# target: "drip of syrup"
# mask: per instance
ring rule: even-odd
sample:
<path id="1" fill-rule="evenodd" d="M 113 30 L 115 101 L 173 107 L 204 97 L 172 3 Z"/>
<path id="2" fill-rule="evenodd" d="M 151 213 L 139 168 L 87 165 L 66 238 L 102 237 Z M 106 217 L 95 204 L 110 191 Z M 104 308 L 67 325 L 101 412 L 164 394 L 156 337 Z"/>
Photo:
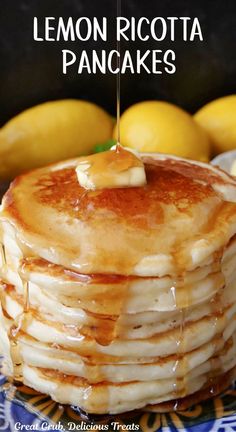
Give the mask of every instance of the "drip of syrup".
<path id="1" fill-rule="evenodd" d="M 4 244 L 0 244 L 0 248 L 1 262 L 1 267 L 2 277 L 5 273 L 7 264 L 6 257 L 6 253 Z"/>
<path id="2" fill-rule="evenodd" d="M 182 288 L 184 284 L 184 278 L 178 277 L 172 288 L 172 293 L 174 300 L 175 307 L 179 312 L 179 322 L 178 335 L 176 339 L 176 360 L 173 367 L 173 377 L 174 381 L 173 386 L 173 394 L 175 398 L 173 405 L 173 410 L 177 411 L 179 406 L 178 399 L 186 396 L 188 388 L 187 377 L 188 366 L 185 353 L 186 353 L 185 331 L 186 313 L 190 304 L 190 297 L 188 288 L 186 289 L 185 294 L 185 304 L 183 309 L 182 302 L 182 296 L 178 295 L 179 288 Z"/>
<path id="3" fill-rule="evenodd" d="M 7 264 L 5 247 L 4 244 L 0 243 L 0 249 L 1 267 L 1 276 L 0 283 L 1 281 L 1 286 L 3 285 L 4 287 L 4 280 L 3 280 L 6 270 Z M 12 377 L 9 377 L 7 382 L 5 382 L 3 386 L 3 390 L 7 392 L 11 392 L 12 395 L 14 392 L 14 390 L 12 390 Z"/>
<path id="4" fill-rule="evenodd" d="M 23 286 L 23 311 L 14 319 L 13 323 L 9 329 L 8 334 L 10 345 L 10 354 L 12 362 L 13 369 L 11 377 L 8 377 L 8 382 L 5 386 L 5 390 L 12 392 L 16 391 L 12 386 L 13 382 L 22 382 L 23 380 L 22 372 L 23 364 L 21 356 L 19 343 L 18 339 L 20 331 L 26 319 L 29 309 L 29 291 L 28 282 L 22 280 Z M 1 254 L 1 271 L 4 284 L 4 277 L 6 276 L 7 268 L 7 260 L 5 248 L 5 244 L 1 244 L 0 250 Z"/>
<path id="5" fill-rule="evenodd" d="M 120 56 L 121 52 L 120 41 L 117 40 L 117 51 L 119 55 L 117 57 L 117 66 L 118 72 L 116 78 L 116 91 L 117 101 L 116 108 L 117 126 L 117 140 L 116 151 L 119 152 L 120 148 L 120 102 L 121 88 L 120 69 Z M 117 0 L 117 17 L 121 17 L 121 0 Z"/>
<path id="6" fill-rule="evenodd" d="M 176 396 L 176 400 L 173 404 L 173 410 L 181 409 L 182 402 L 182 398 L 185 398 L 188 393 L 188 385 L 187 378 L 188 366 L 186 356 L 183 354 L 186 352 L 185 333 L 185 328 L 186 312 L 191 305 L 191 301 L 188 290 L 186 290 L 186 298 L 185 307 L 181 309 L 181 303 L 178 299 L 178 284 L 173 287 L 172 292 L 175 297 L 176 308 L 180 310 L 180 321 L 179 334 L 176 340 L 177 348 L 177 359 L 173 368 L 173 372 L 177 377 L 174 384 L 174 393 Z M 213 318 L 213 325 L 215 328 L 216 338 L 219 342 L 218 346 L 222 345 L 223 337 L 222 332 L 222 328 L 225 328 L 226 323 L 222 303 L 222 296 L 224 288 L 223 288 L 210 300 L 211 310 L 211 318 Z M 219 384 L 221 380 L 219 377 L 223 376 L 223 369 L 220 358 L 218 356 L 219 352 L 216 352 L 216 356 L 210 360 L 211 366 L 210 372 L 208 374 L 207 386 L 204 391 L 206 396 L 211 397 L 219 394 L 220 390 Z"/>
<path id="7" fill-rule="evenodd" d="M 211 314 L 214 319 L 214 323 L 213 324 L 215 328 L 216 338 L 219 342 L 220 346 L 224 340 L 222 332 L 222 328 L 224 329 L 226 325 L 226 320 L 222 304 L 222 300 L 221 300 L 224 288 L 223 287 L 211 300 Z M 211 369 L 208 376 L 209 384 L 209 395 L 213 396 L 219 393 L 219 382 L 215 378 L 215 373 L 217 368 L 217 375 L 221 375 L 223 372 L 223 366 L 219 357 L 217 358 L 218 352 L 216 352 L 216 357 L 211 360 Z"/>
<path id="8" fill-rule="evenodd" d="M 15 319 L 12 325 L 9 330 L 10 352 L 11 357 L 13 366 L 13 380 L 18 383 L 23 383 L 23 361 L 20 350 L 19 335 L 22 328 L 26 323 L 28 318 L 29 310 L 29 285 L 28 281 L 22 280 L 23 286 L 23 311 Z"/>
<path id="9" fill-rule="evenodd" d="M 111 344 L 117 336 L 119 332 L 119 318 L 123 312 L 127 301 L 129 297 L 129 280 L 124 280 L 122 284 L 118 284 L 112 288 L 112 293 L 106 293 L 106 299 L 111 306 L 113 300 L 115 303 L 115 309 L 112 310 L 116 313 L 110 314 L 109 310 L 107 315 L 100 316 L 95 313 L 89 312 L 87 310 L 87 314 L 94 319 L 98 318 L 97 322 L 93 328 L 86 329 L 86 327 L 81 329 L 82 333 L 89 335 L 89 331 L 92 332 L 92 337 L 101 345 L 106 346 Z M 95 299 L 96 302 L 96 296 Z"/>

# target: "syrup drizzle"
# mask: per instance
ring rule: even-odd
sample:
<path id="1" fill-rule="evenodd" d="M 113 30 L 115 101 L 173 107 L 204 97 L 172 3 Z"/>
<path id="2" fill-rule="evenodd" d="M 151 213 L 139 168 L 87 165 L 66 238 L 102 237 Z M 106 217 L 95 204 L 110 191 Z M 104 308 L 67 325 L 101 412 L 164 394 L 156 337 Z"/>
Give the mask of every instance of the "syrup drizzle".
<path id="1" fill-rule="evenodd" d="M 119 314 L 112 318 L 113 319 L 104 320 L 105 325 L 101 328 L 97 330 L 95 340 L 102 345 L 107 345 L 111 344 L 116 337 L 117 329 L 117 323 L 119 316 L 122 312 L 124 305 L 125 298 L 127 297 L 127 286 L 123 286 L 122 292 L 118 297 L 118 304 Z M 117 57 L 117 63 L 118 73 L 116 79 L 116 89 L 117 97 L 116 110 L 117 130 L 117 134 L 116 153 L 120 153 L 122 150 L 120 143 L 120 96 L 121 90 L 120 67 L 120 41 L 117 40 L 117 50 L 119 54 Z M 103 400 L 104 400 L 103 407 L 106 412 L 109 408 L 109 389 L 107 386 L 105 393 Z M 96 365 L 96 368 L 94 368 L 96 379 L 101 381 L 103 378 L 103 374 L 99 365 Z M 117 0 L 117 17 L 121 16 L 121 0 Z M 99 387 L 92 387 L 92 385 L 89 389 L 91 396 L 97 392 L 99 392 Z M 85 413 L 87 421 L 89 420 L 90 416 Z M 87 390 L 85 393 L 85 399 L 87 396 Z"/>
<path id="2" fill-rule="evenodd" d="M 13 323 L 10 327 L 8 333 L 9 340 L 10 344 L 10 354 L 12 362 L 13 369 L 12 376 L 8 378 L 10 386 L 15 380 L 15 382 L 23 382 L 23 362 L 20 351 L 20 346 L 18 338 L 21 330 L 25 323 L 27 319 L 30 306 L 29 301 L 29 286 L 28 282 L 22 279 L 23 293 L 23 311 L 14 319 Z M 0 245 L 1 259 L 1 276 L 4 284 L 6 279 L 7 265 L 8 267 L 6 252 L 4 243 Z M 4 389 L 9 390 L 9 385 L 6 385 Z"/>
<path id="3" fill-rule="evenodd" d="M 1 261 L 2 264 L 1 265 L 2 268 L 1 269 L 2 273 L 4 274 L 6 270 L 6 253 L 4 244 L 1 243 L 0 245 Z"/>
<path id="4" fill-rule="evenodd" d="M 20 350 L 20 346 L 19 337 L 21 329 L 26 325 L 29 315 L 30 304 L 29 303 L 29 285 L 28 281 L 22 280 L 23 286 L 23 311 L 15 319 L 9 330 L 10 352 L 11 357 L 13 366 L 13 377 L 16 382 L 21 383 L 23 382 L 23 361 Z"/>
<path id="5" fill-rule="evenodd" d="M 4 286 L 4 279 L 3 281 L 6 271 L 7 267 L 6 254 L 5 245 L 2 243 L 0 243 L 0 248 L 1 266 L 1 280 L 0 278 L 1 287 Z M 14 395 L 14 391 L 15 391 L 12 385 L 13 379 L 14 378 L 9 376 L 8 379 L 8 381 L 4 383 L 3 387 L 4 391 L 9 392 L 11 392 L 12 395 Z M 1 294 L 1 290 L 0 292 Z M 0 299 L 1 301 L 1 297 Z"/>
<path id="6" fill-rule="evenodd" d="M 222 328 L 224 329 L 226 324 L 226 320 L 221 300 L 221 295 L 223 292 L 224 286 L 211 300 L 211 313 L 214 320 L 213 326 L 215 327 L 216 335 L 216 339 L 218 343 L 220 350 L 222 350 L 222 345 L 224 342 Z M 213 357 L 211 360 L 211 369 L 208 376 L 209 380 L 209 393 L 213 396 L 219 393 L 219 381 L 215 377 L 215 373 L 217 369 L 217 375 L 221 375 L 223 372 L 223 366 L 221 362 L 219 357 Z M 216 350 L 216 356 L 218 355 L 218 350 Z"/>
<path id="7" fill-rule="evenodd" d="M 120 104 L 121 86 L 120 67 L 120 58 L 121 52 L 120 41 L 117 40 L 117 51 L 119 54 L 117 57 L 117 66 L 118 72 L 116 78 L 116 87 L 117 99 L 116 110 L 117 128 L 117 141 L 116 150 L 119 151 L 120 147 Z M 121 17 L 121 0 L 117 0 L 117 17 Z"/>
<path id="8" fill-rule="evenodd" d="M 184 397 L 187 393 L 188 384 L 186 378 L 188 367 L 185 354 L 186 350 L 185 333 L 185 325 L 186 311 L 191 303 L 190 299 L 189 290 L 185 290 L 185 303 L 183 309 L 182 302 L 182 297 L 178 296 L 178 291 L 184 284 L 184 277 L 178 277 L 171 290 L 173 296 L 175 307 L 179 312 L 179 316 L 180 320 L 178 331 L 178 336 L 176 339 L 176 359 L 172 370 L 173 374 L 173 395 L 175 399 L 173 403 L 173 410 L 177 412 L 179 404 L 178 401 L 180 397 Z"/>

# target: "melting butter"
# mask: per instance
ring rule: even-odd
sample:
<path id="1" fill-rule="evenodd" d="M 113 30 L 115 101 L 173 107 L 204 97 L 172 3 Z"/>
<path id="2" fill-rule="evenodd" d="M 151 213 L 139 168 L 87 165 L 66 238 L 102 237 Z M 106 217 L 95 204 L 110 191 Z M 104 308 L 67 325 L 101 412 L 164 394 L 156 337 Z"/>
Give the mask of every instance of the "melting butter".
<path id="1" fill-rule="evenodd" d="M 76 168 L 77 177 L 80 184 L 83 188 L 93 190 L 106 188 L 129 187 L 138 187 L 143 186 L 147 183 L 144 165 L 139 156 L 131 150 L 126 149 L 119 145 L 108 151 L 81 158 Z"/>

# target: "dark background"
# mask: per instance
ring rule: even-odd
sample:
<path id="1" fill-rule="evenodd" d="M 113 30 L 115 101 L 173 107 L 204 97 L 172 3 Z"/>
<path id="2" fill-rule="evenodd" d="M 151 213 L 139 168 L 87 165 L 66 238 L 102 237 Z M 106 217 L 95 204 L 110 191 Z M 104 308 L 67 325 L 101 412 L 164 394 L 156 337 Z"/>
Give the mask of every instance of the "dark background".
<path id="1" fill-rule="evenodd" d="M 87 99 L 99 104 L 114 115 L 116 107 L 116 76 L 109 74 L 105 76 L 101 74 L 91 75 L 85 73 L 78 75 L 75 68 L 67 75 L 62 75 L 62 57 L 61 50 L 66 47 L 79 53 L 81 49 L 116 49 L 116 43 L 112 30 L 116 12 L 116 0 L 0 0 L 0 105 L 0 125 L 25 108 L 47 100 L 70 97 Z M 175 49 L 177 72 L 173 75 L 149 75 L 145 73 L 138 75 L 122 74 L 121 91 L 121 110 L 140 100 L 157 98 L 173 102 L 192 112 L 207 102 L 218 97 L 236 92 L 236 0 L 231 0 L 122 0 L 122 16 L 146 16 L 150 18 L 157 16 L 187 16 L 199 18 L 205 42 L 183 42 L 180 37 L 176 42 L 167 41 L 160 43 L 154 41 L 122 43 L 122 48 L 131 50 L 142 49 Z M 109 17 L 109 28 L 111 32 L 108 44 L 90 42 L 54 43 L 33 41 L 33 16 L 41 17 L 50 16 L 76 17 L 85 16 Z"/>

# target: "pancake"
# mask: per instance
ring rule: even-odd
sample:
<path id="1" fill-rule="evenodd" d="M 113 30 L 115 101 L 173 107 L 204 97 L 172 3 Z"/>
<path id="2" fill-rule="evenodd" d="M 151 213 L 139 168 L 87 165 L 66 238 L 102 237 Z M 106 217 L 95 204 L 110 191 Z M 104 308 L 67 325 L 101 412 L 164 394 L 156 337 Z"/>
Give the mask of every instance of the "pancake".
<path id="1" fill-rule="evenodd" d="M 180 278 L 175 278 L 168 276 L 161 278 L 144 278 L 132 276 L 92 275 L 88 278 L 84 275 L 69 271 L 59 266 L 53 265 L 43 260 L 33 259 L 24 261 L 22 265 L 12 265 L 8 251 L 6 251 L 6 260 L 8 267 L 6 275 L 8 281 L 19 288 L 22 287 L 22 278 L 29 280 L 31 284 L 43 289 L 47 286 L 47 295 L 53 295 L 56 291 L 58 300 L 66 306 L 83 308 L 93 313 L 112 315 L 118 315 L 122 312 L 132 314 L 147 311 L 171 311 L 176 309 L 199 304 L 215 295 L 225 284 L 225 276 L 219 267 L 218 263 L 198 269 Z M 236 265 L 236 257 L 234 257 L 227 270 L 227 276 L 229 280 Z M 174 295 L 173 286 L 178 290 L 178 298 Z M 142 295 L 145 290 L 145 297 Z M 212 273 L 207 273 L 212 269 Z"/>
<path id="2" fill-rule="evenodd" d="M 4 373 L 37 390 L 48 394 L 59 403 L 77 405 L 88 413 L 101 414 L 115 414 L 135 409 L 164 409 L 175 406 L 174 400 L 198 401 L 204 388 L 214 393 L 223 389 L 223 376 L 226 386 L 235 373 L 236 359 L 236 181 L 225 173 L 209 165 L 162 155 L 143 155 L 148 185 L 140 187 L 91 190 L 81 189 L 74 170 L 81 159 L 72 160 L 33 171 L 16 178 L 5 196 L 0 213 L 0 297 L 0 351 L 4 354 Z"/>
<path id="3" fill-rule="evenodd" d="M 212 255 L 223 247 L 236 232 L 236 216 L 235 212 L 236 192 L 236 183 L 229 175 L 205 164 L 157 155 L 143 157 L 147 178 L 147 185 L 139 188 L 107 189 L 92 191 L 85 190 L 78 184 L 75 169 L 80 159 L 73 160 L 37 170 L 19 177 L 14 181 L 3 199 L 2 219 L 7 220 L 16 227 L 18 240 L 33 250 L 35 254 L 51 262 L 88 274 L 116 274 L 150 276 L 162 276 L 191 270 L 212 260 Z"/>

